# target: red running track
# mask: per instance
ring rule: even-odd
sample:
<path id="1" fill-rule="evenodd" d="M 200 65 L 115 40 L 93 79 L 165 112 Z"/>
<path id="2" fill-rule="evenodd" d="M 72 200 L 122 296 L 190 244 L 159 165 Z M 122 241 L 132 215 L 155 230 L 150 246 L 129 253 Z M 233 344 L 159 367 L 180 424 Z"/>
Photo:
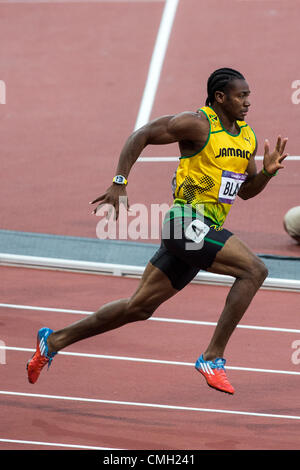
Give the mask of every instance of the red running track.
<path id="1" fill-rule="evenodd" d="M 56 358 L 50 370 L 33 387 L 26 381 L 25 364 L 35 345 L 36 330 L 45 324 L 57 329 L 81 318 L 78 314 L 1 307 L 1 340 L 6 346 L 6 364 L 1 364 L 1 399 L 0 449 L 41 449 L 74 446 L 142 449 L 299 449 L 299 365 L 292 362 L 294 342 L 299 338 L 298 293 L 259 291 L 241 324 L 234 334 L 227 349 L 228 373 L 237 393 L 232 397 L 210 390 L 193 368 L 194 361 L 206 346 L 213 331 L 213 325 L 169 322 L 150 320 L 142 324 L 134 324 L 72 346 Z M 2 170 L 5 174 L 0 193 L 1 228 L 46 233 L 95 237 L 96 222 L 89 214 L 88 201 L 104 190 L 111 179 L 122 144 L 134 126 L 163 9 L 162 2 L 113 2 L 56 4 L 0 2 L 0 42 L 2 66 L 0 79 L 7 84 L 7 104 L 1 107 Z M 297 1 L 282 2 L 273 0 L 263 2 L 183 0 L 179 4 L 152 116 L 196 108 L 204 102 L 206 80 L 211 70 L 224 65 L 240 69 L 251 83 L 253 105 L 249 121 L 258 135 L 260 155 L 265 136 L 272 141 L 279 132 L 289 136 L 289 153 L 299 154 L 298 106 L 291 102 L 291 83 L 298 78 L 297 62 L 299 37 Z M 1 268 L 2 303 L 91 311 L 109 300 L 127 296 L 137 288 L 138 280 L 44 271 Z M 286 167 L 262 195 L 252 201 L 238 201 L 228 219 L 228 226 L 246 241 L 254 251 L 298 256 L 299 248 L 282 230 L 282 217 L 287 209 L 298 203 L 299 162 L 287 162 Z M 222 308 L 228 289 L 191 285 L 158 310 L 153 318 L 215 322 Z M 140 164 L 133 169 L 129 193 L 130 203 L 171 203 L 169 182 L 177 164 Z M 178 155 L 176 146 L 146 149 L 145 155 Z M 248 326 L 266 327 L 262 331 Z"/>
<path id="2" fill-rule="evenodd" d="M 124 326 L 120 329 L 72 345 L 57 356 L 48 372 L 44 371 L 36 385 L 27 383 L 25 364 L 35 346 L 35 334 L 42 325 L 58 329 L 82 318 L 84 314 L 29 310 L 1 307 L 1 340 L 6 344 L 6 364 L 1 365 L 1 394 L 2 414 L 0 440 L 31 441 L 31 444 L 0 441 L 0 449 L 41 449 L 46 447 L 34 443 L 53 443 L 49 448 L 57 448 L 54 444 L 125 449 L 294 449 L 299 447 L 300 403 L 298 389 L 300 366 L 292 363 L 292 343 L 299 339 L 298 314 L 299 294 L 295 293 L 260 290 L 241 323 L 248 328 L 237 328 L 231 339 L 226 354 L 229 376 L 236 389 L 234 397 L 211 390 L 193 367 L 194 361 L 206 346 L 213 331 L 214 326 L 160 321 L 167 318 L 208 322 L 216 322 L 227 293 L 227 288 L 199 285 L 190 285 L 158 309 L 151 321 Z M 138 285 L 138 279 L 123 279 L 111 277 L 2 267 L 3 290 L 2 303 L 76 310 L 92 312 L 105 302 L 130 295 Z M 266 327 L 266 330 L 249 329 L 250 326 Z M 159 361 L 171 361 L 170 365 Z M 260 369 L 249 371 L 242 368 Z M 272 331 L 276 327 L 283 331 Z"/>
<path id="3" fill-rule="evenodd" d="M 113 177 L 120 149 L 135 126 L 164 4 L 160 2 L 108 2 L 84 3 L 28 3 L 0 2 L 0 25 L 1 79 L 7 84 L 7 103 L 0 108 L 0 133 L 3 171 L 6 177 L 1 184 L 0 193 L 1 228 L 6 229 L 96 238 L 96 219 L 91 217 L 88 202 L 104 192 Z M 300 105 L 292 103 L 292 83 L 299 78 L 297 60 L 299 39 L 298 16 L 298 0 L 281 1 L 197 0 L 180 0 L 151 117 L 195 109 L 202 105 L 206 97 L 206 82 L 211 71 L 222 66 L 230 66 L 241 70 L 250 82 L 252 104 L 249 120 L 257 135 L 259 143 L 258 154 L 262 156 L 264 139 L 269 138 L 272 146 L 279 132 L 289 137 L 288 153 L 299 156 L 300 140 L 298 129 Z M 292 206 L 299 205 L 298 184 L 300 173 L 300 161 L 287 161 L 286 166 L 262 194 L 250 201 L 238 201 L 229 216 L 227 226 L 249 244 L 255 252 L 299 256 L 299 246 L 284 233 L 282 222 L 285 212 Z M 177 165 L 172 163 L 137 163 L 131 172 L 128 193 L 130 203 L 154 204 L 171 203 L 170 180 Z M 147 148 L 144 155 L 177 156 L 178 152 L 176 145 Z"/>

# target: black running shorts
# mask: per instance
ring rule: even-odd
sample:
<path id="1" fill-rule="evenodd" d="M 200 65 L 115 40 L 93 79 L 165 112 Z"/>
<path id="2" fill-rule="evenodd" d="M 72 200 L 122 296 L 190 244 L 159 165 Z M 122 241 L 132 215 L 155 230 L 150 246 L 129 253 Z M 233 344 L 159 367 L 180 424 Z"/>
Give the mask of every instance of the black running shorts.
<path id="1" fill-rule="evenodd" d="M 229 231 L 217 225 L 211 220 L 203 216 L 191 208 L 175 205 L 167 213 L 164 220 L 162 231 L 162 237 L 160 247 L 151 259 L 150 263 L 158 268 L 167 275 L 175 289 L 180 290 L 186 286 L 197 274 L 201 270 L 207 270 L 212 264 L 217 254 L 233 234 Z"/>

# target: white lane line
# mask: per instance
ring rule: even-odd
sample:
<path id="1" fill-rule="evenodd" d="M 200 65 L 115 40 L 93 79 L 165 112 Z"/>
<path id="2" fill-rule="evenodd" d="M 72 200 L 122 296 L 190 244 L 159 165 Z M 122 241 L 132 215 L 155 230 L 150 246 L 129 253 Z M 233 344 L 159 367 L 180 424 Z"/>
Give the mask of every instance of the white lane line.
<path id="1" fill-rule="evenodd" d="M 65 4 L 74 3 L 83 3 L 81 4 L 88 3 L 163 3 L 167 0 L 0 0 L 0 4 L 19 4 L 17 3 L 26 4 L 46 4 L 61 3 Z"/>
<path id="2" fill-rule="evenodd" d="M 178 162 L 179 164 L 179 157 L 139 157 L 137 160 L 137 162 Z"/>
<path id="3" fill-rule="evenodd" d="M 28 398 L 37 398 L 58 400 L 73 401 L 91 403 L 97 403 L 122 406 L 128 406 L 150 408 L 155 408 L 169 410 L 214 413 L 234 415 L 240 415 L 267 418 L 287 419 L 294 420 L 300 420 L 300 416 L 294 415 L 274 414 L 250 412 L 233 410 L 217 409 L 203 408 L 183 406 L 150 403 L 125 401 L 109 400 L 90 398 L 76 397 L 53 395 L 13 392 L 4 390 L 0 390 L 1 395 L 25 397 Z"/>
<path id="4" fill-rule="evenodd" d="M 162 157 L 159 156 L 155 157 L 139 157 L 137 161 L 140 162 L 179 162 L 179 156 L 166 157 Z M 300 160 L 300 156 L 290 156 L 285 159 L 286 160 L 294 161 L 298 161 Z M 262 156 L 257 156 L 256 155 L 255 160 L 260 161 L 262 161 L 264 157 Z"/>
<path id="5" fill-rule="evenodd" d="M 123 450 L 121 449 L 111 448 L 101 447 L 87 446 L 83 445 L 67 444 L 51 442 L 32 441 L 26 440 L 22 440 L 10 439 L 0 438 L 0 442 L 9 443 L 32 445 L 49 446 L 54 447 L 58 447 L 79 449 L 100 450 Z"/>
<path id="6" fill-rule="evenodd" d="M 25 310 L 40 311 L 44 311 L 56 313 L 62 313 L 80 315 L 90 315 L 95 312 L 90 311 L 76 310 L 45 307 L 31 306 L 12 304 L 0 303 L 0 308 L 18 309 Z M 216 326 L 217 322 L 212 322 L 191 320 L 157 317 L 154 316 L 149 318 L 150 321 L 154 321 L 170 323 L 189 324 L 193 325 L 206 326 Z M 245 325 L 239 324 L 236 328 L 247 329 L 262 331 L 269 331 L 289 333 L 294 333 L 299 334 L 300 330 L 298 329 L 287 328 L 273 327 L 263 326 L 249 325 Z"/>
<path id="7" fill-rule="evenodd" d="M 186 362 L 173 361 L 152 359 L 132 357 L 122 356 L 117 356 L 97 354 L 87 353 L 67 352 L 63 352 L 61 351 L 57 354 L 61 355 L 100 359 L 135 362 L 156 364 L 167 365 L 175 365 L 193 367 L 196 365 L 194 363 Z M 254 368 L 234 366 L 226 366 L 226 369 L 231 370 L 236 370 L 250 372 L 271 373 L 275 374 L 296 375 L 300 375 L 300 372 L 294 371 L 267 369 Z M 35 349 L 28 348 L 14 347 L 0 345 L 0 350 L 23 352 L 34 353 Z"/>
<path id="8" fill-rule="evenodd" d="M 176 323 L 190 324 L 206 326 L 216 326 L 217 322 L 196 321 L 190 320 L 177 319 L 167 318 L 156 317 L 152 317 L 148 320 L 156 321 Z M 237 328 L 246 329 L 248 329 L 266 331 L 285 332 L 290 333 L 300 333 L 300 329 L 291 329 L 275 327 L 267 327 L 251 325 L 240 325 L 237 325 Z"/>
<path id="9" fill-rule="evenodd" d="M 174 21 L 179 0 L 166 0 L 166 2 L 163 13 L 151 60 L 146 83 L 142 99 L 135 126 L 135 130 L 146 124 L 149 120 L 153 105 L 159 82 L 160 76 L 164 61 L 166 52 Z"/>

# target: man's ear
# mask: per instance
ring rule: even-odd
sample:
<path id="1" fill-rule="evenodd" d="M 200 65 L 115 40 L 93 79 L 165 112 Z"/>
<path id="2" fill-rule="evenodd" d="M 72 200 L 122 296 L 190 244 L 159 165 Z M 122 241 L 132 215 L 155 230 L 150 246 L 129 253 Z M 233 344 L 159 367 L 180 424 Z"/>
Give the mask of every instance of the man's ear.
<path id="1" fill-rule="evenodd" d="M 220 91 L 216 91 L 215 94 L 215 100 L 219 103 L 223 104 L 225 99 L 225 93 Z"/>

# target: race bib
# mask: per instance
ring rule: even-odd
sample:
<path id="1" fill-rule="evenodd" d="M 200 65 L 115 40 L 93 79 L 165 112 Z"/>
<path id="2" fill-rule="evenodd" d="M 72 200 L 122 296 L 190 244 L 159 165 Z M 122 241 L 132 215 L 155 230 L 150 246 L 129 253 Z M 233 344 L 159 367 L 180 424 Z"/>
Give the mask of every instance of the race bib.
<path id="1" fill-rule="evenodd" d="M 244 174 L 236 173 L 228 171 L 223 170 L 222 175 L 221 184 L 218 197 L 219 202 L 229 204 L 233 204 L 236 196 L 242 184 L 245 180 L 247 176 Z"/>
<path id="2" fill-rule="evenodd" d="M 195 219 L 188 225 L 185 231 L 185 235 L 187 239 L 191 240 L 196 243 L 201 243 L 204 239 L 204 238 L 211 228 L 202 221 L 198 219 Z"/>

